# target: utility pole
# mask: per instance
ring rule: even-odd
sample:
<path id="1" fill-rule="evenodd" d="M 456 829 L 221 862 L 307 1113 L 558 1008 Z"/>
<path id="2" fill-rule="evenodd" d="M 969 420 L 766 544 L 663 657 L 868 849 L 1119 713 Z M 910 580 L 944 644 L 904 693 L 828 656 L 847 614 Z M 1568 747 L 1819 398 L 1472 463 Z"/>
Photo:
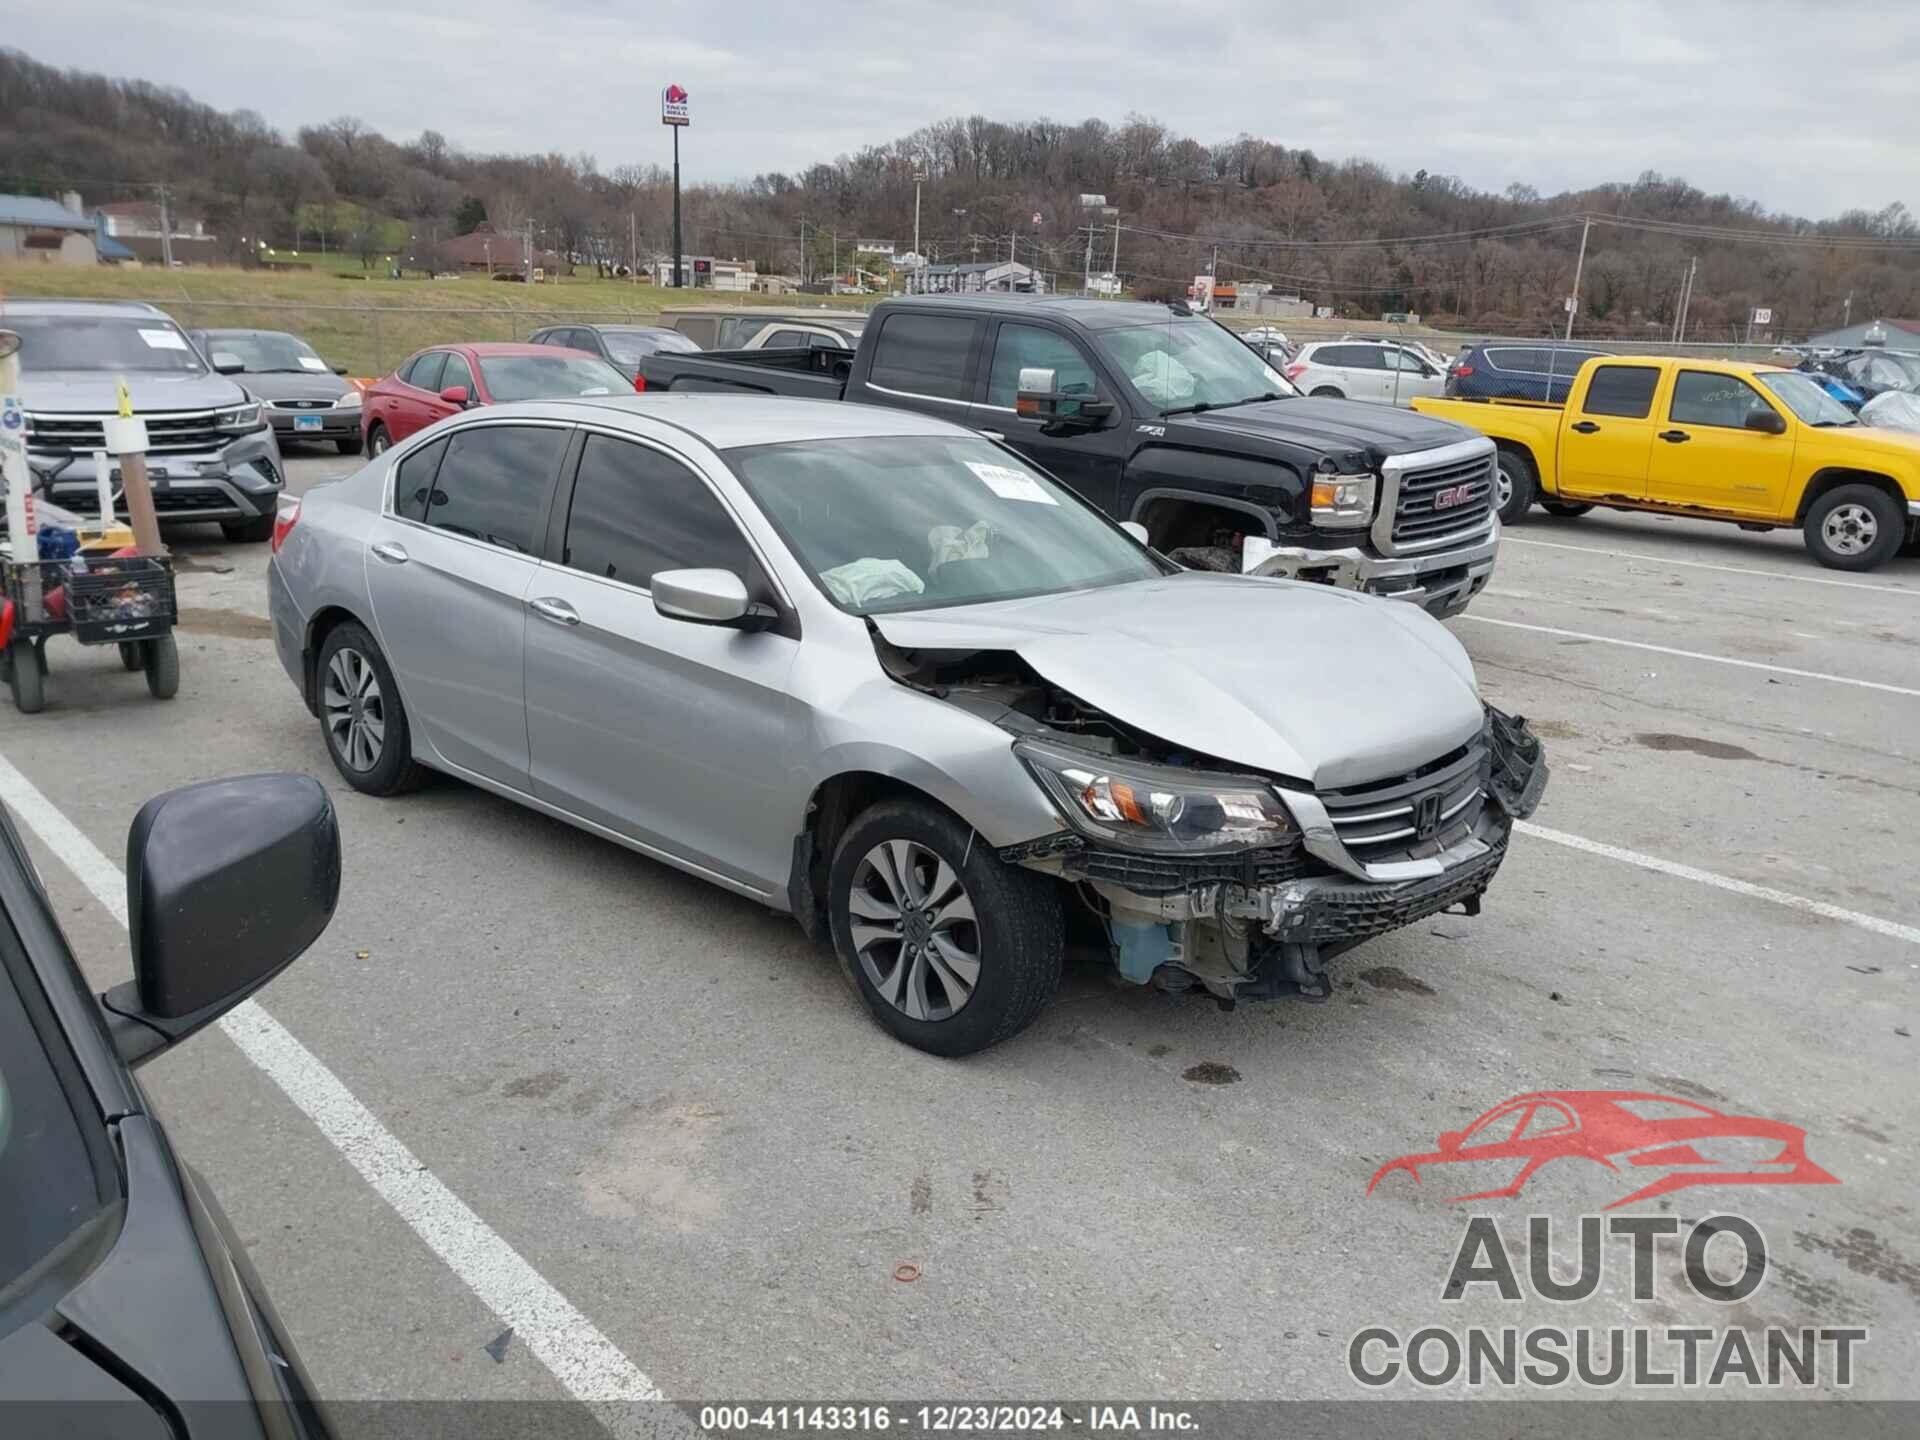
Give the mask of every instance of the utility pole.
<path id="1" fill-rule="evenodd" d="M 533 222 L 530 217 L 525 223 L 524 258 L 524 278 L 526 283 L 530 285 L 533 281 Z"/>
<path id="2" fill-rule="evenodd" d="M 637 215 L 630 210 L 630 284 L 637 284 Z"/>
<path id="3" fill-rule="evenodd" d="M 1087 227 L 1087 241 L 1083 273 L 1083 297 L 1091 294 L 1091 266 L 1096 226 L 1090 223 Z"/>
<path id="4" fill-rule="evenodd" d="M 165 185 L 156 186 L 158 194 L 159 218 L 163 264 L 169 271 L 173 266 L 174 261 L 171 243 L 171 220 L 168 191 Z"/>
<path id="5" fill-rule="evenodd" d="M 1851 308 L 1854 293 L 1850 290 L 1845 298 L 1843 309 L 1843 327 L 1850 326 Z"/>
<path id="6" fill-rule="evenodd" d="M 1570 340 L 1574 321 L 1578 306 L 1581 281 L 1588 238 L 1591 222 L 1590 218 L 1583 222 L 1582 236 L 1578 254 L 1572 292 L 1568 308 L 1564 339 Z"/>
<path id="7" fill-rule="evenodd" d="M 1677 331 L 1676 343 L 1684 343 L 1691 300 L 1697 276 L 1697 256 L 1691 259 L 1685 284 L 1682 295 Z"/>
<path id="8" fill-rule="evenodd" d="M 915 188 L 914 239 L 913 251 L 917 257 L 921 255 L 921 187 L 928 174 L 925 151 L 916 152 L 913 168 L 913 177 Z"/>
<path id="9" fill-rule="evenodd" d="M 1114 298 L 1118 299 L 1120 295 L 1120 283 L 1117 266 L 1118 262 L 1118 252 L 1120 241 L 1120 222 L 1116 208 L 1115 213 L 1113 250 L 1112 254 L 1113 294 Z"/>

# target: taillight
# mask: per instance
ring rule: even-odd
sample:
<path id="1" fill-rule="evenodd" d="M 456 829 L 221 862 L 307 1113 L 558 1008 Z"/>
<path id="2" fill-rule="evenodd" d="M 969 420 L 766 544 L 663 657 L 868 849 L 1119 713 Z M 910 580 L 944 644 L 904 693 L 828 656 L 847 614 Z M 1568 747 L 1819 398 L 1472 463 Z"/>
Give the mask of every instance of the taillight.
<path id="1" fill-rule="evenodd" d="M 10 642 L 15 620 L 15 608 L 12 599 L 0 600 L 0 650 L 4 650 Z"/>
<path id="2" fill-rule="evenodd" d="M 276 511 L 270 545 L 270 552 L 277 555 L 285 541 L 297 523 L 301 512 L 301 502 L 299 498 L 282 496 Z"/>
<path id="3" fill-rule="evenodd" d="M 1308 367 L 1305 362 L 1296 361 L 1287 365 L 1283 371 L 1284 376 L 1290 381 L 1298 380 Z"/>
<path id="4" fill-rule="evenodd" d="M 1457 378 L 1463 378 L 1474 374 L 1474 367 L 1469 363 L 1462 361 L 1455 364 L 1448 373 Z"/>
<path id="5" fill-rule="evenodd" d="M 646 381 L 643 374 L 636 373 L 633 387 L 636 393 L 645 393 L 647 388 Z"/>

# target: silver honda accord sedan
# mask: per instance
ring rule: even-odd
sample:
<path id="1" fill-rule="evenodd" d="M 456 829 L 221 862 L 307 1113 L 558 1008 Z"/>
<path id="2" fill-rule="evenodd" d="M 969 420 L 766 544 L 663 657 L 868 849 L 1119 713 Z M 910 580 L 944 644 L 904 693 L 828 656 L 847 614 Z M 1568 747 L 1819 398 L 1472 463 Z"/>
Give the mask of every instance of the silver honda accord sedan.
<path id="1" fill-rule="evenodd" d="M 1328 995 L 1328 959 L 1367 939 L 1450 907 L 1476 914 L 1518 818 L 1537 803 L 1547 766 L 1525 722 L 1484 706 L 1459 642 L 1418 608 L 1323 586 L 1181 570 L 1021 458 L 970 429 L 907 412 L 820 401 L 697 394 L 578 399 L 499 406 L 446 420 L 280 512 L 268 572 L 277 649 L 347 782 L 375 796 L 407 791 L 430 769 L 486 788 L 783 911 L 832 945 L 878 1023 L 909 1044 L 947 1056 L 974 1052 L 1021 1031 L 1055 994 L 1070 937 L 1102 948 L 1126 981 L 1238 1000 Z"/>

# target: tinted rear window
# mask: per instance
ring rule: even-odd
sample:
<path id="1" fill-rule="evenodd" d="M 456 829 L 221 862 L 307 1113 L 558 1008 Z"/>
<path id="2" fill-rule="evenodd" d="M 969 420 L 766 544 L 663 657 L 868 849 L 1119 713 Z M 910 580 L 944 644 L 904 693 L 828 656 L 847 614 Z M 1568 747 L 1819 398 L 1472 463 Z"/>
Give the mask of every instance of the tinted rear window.
<path id="1" fill-rule="evenodd" d="M 976 331 L 976 322 L 959 316 L 895 314 L 887 317 L 879 333 L 869 378 L 874 384 L 912 394 L 952 400 L 966 399 L 968 363 Z"/>
<path id="2" fill-rule="evenodd" d="M 446 449 L 446 442 L 443 438 L 409 454 L 396 468 L 393 503 L 395 514 L 417 521 L 424 521 L 432 493 L 434 481 Z"/>
<path id="3" fill-rule="evenodd" d="M 427 524 L 525 554 L 536 550 L 535 532 L 546 492 L 570 433 L 565 427 L 493 425 L 467 429 L 451 437 L 432 490 L 432 504 L 426 515 Z"/>
<path id="4" fill-rule="evenodd" d="M 1490 347 L 1485 353 L 1489 364 L 1496 369 L 1538 375 L 1571 376 L 1585 361 L 1598 357 L 1600 352 L 1573 350 L 1557 347 Z"/>
<path id="5" fill-rule="evenodd" d="M 1631 418 L 1645 418 L 1650 412 L 1659 374 L 1658 368 L 1647 366 L 1605 365 L 1596 368 L 1581 408 L 1583 413 Z"/>

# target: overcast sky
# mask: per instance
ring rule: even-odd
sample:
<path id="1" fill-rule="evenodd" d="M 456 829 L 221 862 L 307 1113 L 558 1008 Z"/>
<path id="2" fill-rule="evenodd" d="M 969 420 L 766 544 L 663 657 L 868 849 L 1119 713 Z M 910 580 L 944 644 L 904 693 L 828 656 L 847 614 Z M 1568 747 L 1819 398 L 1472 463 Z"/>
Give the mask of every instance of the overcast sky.
<path id="1" fill-rule="evenodd" d="M 1279 0 L 1208 0 L 1196 5 L 1075 0 L 1017 6 L 872 0 L 342 0 L 290 7 L 242 0 L 23 0 L 0 39 L 45 62 L 175 85 L 222 109 L 253 108 L 282 129 L 355 114 L 397 141 L 432 127 L 466 150 L 591 152 L 602 166 L 669 161 L 671 140 L 658 122 L 658 89 L 671 80 L 691 92 L 694 122 L 682 148 L 689 180 L 725 180 L 806 166 L 953 115 L 1117 121 L 1136 111 L 1207 143 L 1245 132 L 1329 157 L 1366 156 L 1400 172 L 1425 167 L 1495 191 L 1523 181 L 1545 194 L 1657 170 L 1782 211 L 1821 217 L 1901 200 L 1920 210 L 1920 0 L 1810 4 L 1803 0 L 1620 0 L 1616 3 L 1414 0 L 1289 4 Z"/>

